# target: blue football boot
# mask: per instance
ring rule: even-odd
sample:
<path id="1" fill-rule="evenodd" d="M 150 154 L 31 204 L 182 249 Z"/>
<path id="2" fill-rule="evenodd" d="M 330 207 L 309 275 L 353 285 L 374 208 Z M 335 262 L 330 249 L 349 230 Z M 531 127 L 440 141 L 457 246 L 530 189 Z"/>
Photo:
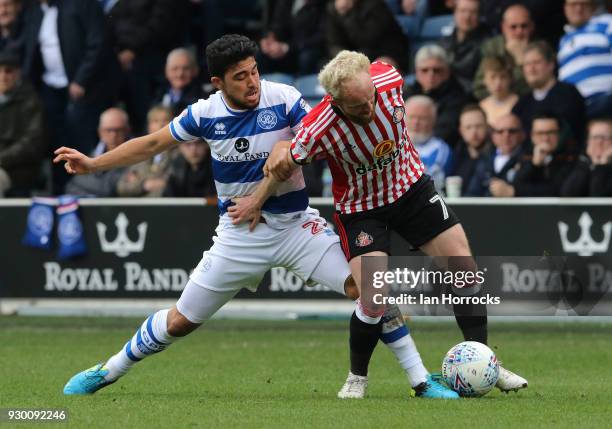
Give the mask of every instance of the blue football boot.
<path id="1" fill-rule="evenodd" d="M 71 378 L 65 386 L 63 392 L 66 395 L 83 395 L 92 394 L 102 388 L 115 382 L 117 380 L 108 381 L 104 378 L 110 371 L 105 367 L 103 363 L 100 363 L 91 368 L 78 373 Z"/>
<path id="2" fill-rule="evenodd" d="M 429 374 L 426 381 L 413 388 L 414 390 L 414 396 L 422 398 L 443 399 L 458 399 L 459 395 L 454 391 L 447 387 L 439 374 Z"/>

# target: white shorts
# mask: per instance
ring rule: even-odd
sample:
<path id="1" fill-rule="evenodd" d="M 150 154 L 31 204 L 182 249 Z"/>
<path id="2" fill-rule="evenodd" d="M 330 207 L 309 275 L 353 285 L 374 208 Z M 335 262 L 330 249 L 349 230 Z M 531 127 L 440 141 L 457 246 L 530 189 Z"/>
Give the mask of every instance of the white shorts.
<path id="1" fill-rule="evenodd" d="M 342 293 L 345 279 L 350 275 L 350 270 L 339 245 L 339 238 L 327 225 L 325 219 L 321 218 L 318 211 L 308 207 L 301 217 L 284 229 L 275 229 L 264 223 L 260 223 L 253 232 L 249 232 L 247 223 L 237 226 L 221 223 L 216 230 L 217 234 L 213 239 L 214 243 L 210 250 L 204 252 L 203 257 L 191 275 L 191 281 L 208 289 L 219 292 L 236 291 L 245 288 L 255 291 L 267 271 L 274 267 L 283 267 L 293 272 L 306 282 L 310 281 L 313 272 L 325 255 L 326 259 L 333 260 L 336 266 L 326 272 L 317 272 L 316 282 Z M 345 261 L 338 267 L 337 260 Z M 326 254 L 329 249 L 334 255 Z"/>

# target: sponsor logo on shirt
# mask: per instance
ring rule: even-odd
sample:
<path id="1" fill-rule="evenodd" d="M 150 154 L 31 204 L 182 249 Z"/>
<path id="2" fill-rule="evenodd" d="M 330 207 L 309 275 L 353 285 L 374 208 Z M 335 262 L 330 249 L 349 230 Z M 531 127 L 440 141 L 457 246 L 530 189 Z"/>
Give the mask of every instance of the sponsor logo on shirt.
<path id="1" fill-rule="evenodd" d="M 225 124 L 221 122 L 219 122 L 214 125 L 215 131 L 215 135 L 226 135 L 227 133 Z"/>

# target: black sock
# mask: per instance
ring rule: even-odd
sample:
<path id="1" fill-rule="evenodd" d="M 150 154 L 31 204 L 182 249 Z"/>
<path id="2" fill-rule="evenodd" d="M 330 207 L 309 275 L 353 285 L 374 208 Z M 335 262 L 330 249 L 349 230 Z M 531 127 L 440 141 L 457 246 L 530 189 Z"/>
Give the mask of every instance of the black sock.
<path id="1" fill-rule="evenodd" d="M 349 339 L 351 372 L 356 375 L 367 376 L 368 372 L 368 367 L 371 357 L 379 338 L 382 326 L 382 322 L 375 324 L 368 324 L 362 321 L 356 316 L 354 311 L 350 321 L 350 337 Z"/>
<path id="2" fill-rule="evenodd" d="M 487 344 L 488 335 L 487 328 L 487 316 L 469 316 L 455 315 L 457 323 L 463 334 L 465 341 L 477 341 L 484 344 Z"/>

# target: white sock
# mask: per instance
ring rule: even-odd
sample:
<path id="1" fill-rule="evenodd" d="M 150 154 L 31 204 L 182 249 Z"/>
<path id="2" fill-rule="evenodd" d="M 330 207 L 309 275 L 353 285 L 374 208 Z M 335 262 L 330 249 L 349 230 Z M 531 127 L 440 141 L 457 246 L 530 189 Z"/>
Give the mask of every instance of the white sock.
<path id="1" fill-rule="evenodd" d="M 379 323 L 382 318 L 382 314 L 378 316 L 370 316 L 364 313 L 360 300 L 358 299 L 356 303 L 355 313 L 358 319 L 365 323 L 374 325 L 378 323 Z"/>
<path id="2" fill-rule="evenodd" d="M 169 310 L 165 309 L 157 312 L 147 318 L 133 336 L 120 351 L 109 359 L 105 365 L 110 372 L 105 378 L 108 380 L 114 380 L 124 375 L 136 363 L 149 355 L 157 353 L 163 350 L 178 338 L 169 335 L 167 329 L 167 317 Z"/>
<path id="3" fill-rule="evenodd" d="M 405 371 L 413 387 L 427 381 L 427 376 L 429 373 L 423 364 L 422 360 L 414 342 L 409 333 L 401 338 L 394 342 L 386 344 L 395 355 L 400 365 Z"/>

